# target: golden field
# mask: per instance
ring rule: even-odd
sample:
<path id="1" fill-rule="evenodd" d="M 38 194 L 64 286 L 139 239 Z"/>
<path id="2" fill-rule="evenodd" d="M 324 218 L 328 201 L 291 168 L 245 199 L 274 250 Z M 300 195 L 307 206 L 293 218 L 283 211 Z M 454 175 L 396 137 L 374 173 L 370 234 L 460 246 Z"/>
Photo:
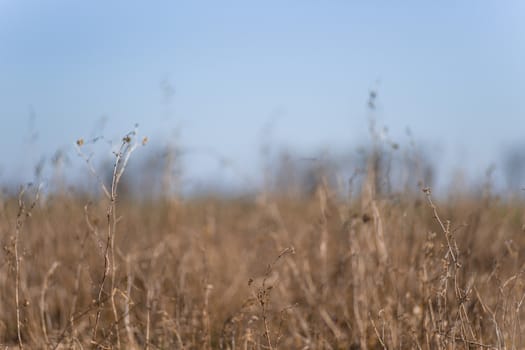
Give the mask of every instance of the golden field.
<path id="1" fill-rule="evenodd" d="M 525 347 L 524 309 L 525 281 L 523 273 L 525 208 L 517 201 L 505 201 L 488 193 L 476 197 L 458 195 L 438 201 L 427 187 L 416 193 L 383 193 L 376 188 L 377 175 L 372 161 L 356 194 L 343 196 L 325 181 L 319 181 L 313 191 L 295 196 L 267 192 L 235 198 L 212 196 L 144 200 L 118 195 L 118 183 L 125 167 L 127 138 L 117 159 L 112 183 L 101 198 L 70 190 L 38 197 L 33 186 L 17 196 L 3 196 L 0 202 L 0 228 L 3 249 L 0 270 L 0 343 L 3 348 L 52 349 L 461 349 L 521 349 Z"/>

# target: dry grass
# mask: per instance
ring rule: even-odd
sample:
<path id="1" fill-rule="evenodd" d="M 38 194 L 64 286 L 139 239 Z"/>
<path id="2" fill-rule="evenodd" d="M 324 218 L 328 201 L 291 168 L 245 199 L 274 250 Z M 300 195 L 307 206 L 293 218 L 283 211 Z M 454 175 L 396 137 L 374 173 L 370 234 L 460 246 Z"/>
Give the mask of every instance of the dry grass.
<path id="1" fill-rule="evenodd" d="M 262 198 L 227 199 L 203 198 L 184 201 L 157 200 L 148 202 L 117 198 L 115 182 L 103 198 L 90 202 L 89 197 L 71 192 L 34 200 L 35 192 L 30 187 L 21 198 L 2 198 L 0 228 L 3 250 L 0 271 L 0 344 L 6 348 L 199 349 L 524 349 L 525 333 L 523 302 L 525 297 L 524 254 L 524 207 L 518 203 L 505 203 L 489 197 L 479 200 L 466 198 L 435 205 L 429 188 L 417 195 L 382 196 L 375 191 L 372 167 L 359 197 L 342 200 L 322 181 L 310 197 L 290 198 L 267 194 Z"/>

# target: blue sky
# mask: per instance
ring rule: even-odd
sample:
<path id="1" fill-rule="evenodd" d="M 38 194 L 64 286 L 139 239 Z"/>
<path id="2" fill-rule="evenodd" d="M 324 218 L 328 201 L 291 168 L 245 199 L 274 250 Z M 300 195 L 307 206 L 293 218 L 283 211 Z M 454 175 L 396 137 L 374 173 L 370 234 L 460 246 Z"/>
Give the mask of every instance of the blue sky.
<path id="1" fill-rule="evenodd" d="M 269 122 L 273 123 L 271 139 L 275 147 L 292 147 L 307 154 L 323 147 L 338 149 L 354 147 L 367 141 L 366 101 L 369 89 L 377 88 L 379 92 L 378 124 L 388 127 L 391 138 L 403 144 L 406 140 L 405 131 L 408 126 L 417 140 L 429 146 L 434 156 L 448 169 L 462 166 L 475 175 L 497 160 L 505 147 L 525 137 L 525 3 L 518 1 L 217 1 L 56 1 L 0 0 L 0 118 L 3 132 L 0 141 L 0 178 L 22 177 L 42 155 L 50 156 L 59 147 L 72 152 L 72 143 L 79 137 L 88 137 L 96 131 L 102 117 L 108 118 L 102 133 L 115 139 L 138 123 L 142 134 L 149 135 L 152 145 L 164 143 L 180 126 L 181 143 L 188 148 L 213 149 L 230 158 L 248 173 L 256 173 L 262 131 Z M 189 175 L 206 177 L 217 170 L 216 160 L 196 156 L 185 160 Z M 175 91 L 170 99 L 163 98 L 161 81 L 168 81 Z M 32 132 L 38 132 L 38 138 L 30 142 Z"/>

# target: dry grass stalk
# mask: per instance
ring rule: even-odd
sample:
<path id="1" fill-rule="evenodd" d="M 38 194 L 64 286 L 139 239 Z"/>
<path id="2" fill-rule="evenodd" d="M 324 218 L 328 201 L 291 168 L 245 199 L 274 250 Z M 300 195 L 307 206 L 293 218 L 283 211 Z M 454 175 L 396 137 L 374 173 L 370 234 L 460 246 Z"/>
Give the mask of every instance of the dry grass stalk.
<path id="1" fill-rule="evenodd" d="M 31 216 L 31 213 L 39 199 L 40 193 L 40 185 L 36 190 L 33 200 L 27 208 L 24 197 L 26 192 L 31 185 L 27 186 L 22 186 L 19 192 L 18 199 L 18 212 L 16 216 L 16 223 L 14 241 L 14 247 L 15 283 L 15 298 L 16 318 L 17 340 L 19 349 L 23 349 L 23 342 L 21 330 L 22 324 L 20 314 L 20 288 L 21 259 L 19 249 L 20 236 L 26 219 Z M 27 299 L 24 304 L 28 303 Z"/>

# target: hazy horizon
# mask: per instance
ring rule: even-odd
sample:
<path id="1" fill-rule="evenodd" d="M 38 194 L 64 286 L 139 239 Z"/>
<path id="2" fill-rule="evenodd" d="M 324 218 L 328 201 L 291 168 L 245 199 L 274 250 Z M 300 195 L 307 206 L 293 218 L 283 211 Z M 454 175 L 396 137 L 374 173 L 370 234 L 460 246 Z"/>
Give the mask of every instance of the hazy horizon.
<path id="1" fill-rule="evenodd" d="M 446 185 L 460 168 L 466 173 L 466 182 L 482 180 L 486 169 L 495 164 L 495 182 L 504 187 L 504 154 L 522 142 L 525 129 L 525 40 L 524 5 L 517 1 L 493 3 L 488 1 L 446 2 L 427 4 L 411 1 L 399 5 L 383 2 L 352 4 L 341 1 L 320 4 L 312 1 L 248 3 L 238 1 L 160 2 L 146 4 L 51 1 L 44 4 L 36 1 L 0 2 L 0 97 L 0 116 L 4 129 L 1 142 L 0 181 L 31 181 L 34 166 L 43 158 L 49 162 L 58 149 L 68 153 L 73 178 L 82 165 L 73 148 L 76 139 L 102 135 L 115 142 L 138 122 L 141 135 L 150 137 L 149 147 L 156 150 L 174 139 L 190 153 L 183 159 L 186 177 L 203 182 L 218 178 L 227 183 L 236 179 L 217 160 L 224 157 L 253 179 L 260 173 L 260 146 L 270 141 L 274 152 L 289 148 L 302 157 L 315 157 L 323 148 L 335 153 L 351 152 L 370 141 L 367 102 L 370 89 L 379 92 L 374 117 L 379 128 L 388 127 L 388 138 L 405 148 L 410 142 L 406 129 L 436 164 L 440 183 Z M 108 147 L 96 155 L 101 161 L 111 153 Z M 139 160 L 143 149 L 134 156 Z"/>

